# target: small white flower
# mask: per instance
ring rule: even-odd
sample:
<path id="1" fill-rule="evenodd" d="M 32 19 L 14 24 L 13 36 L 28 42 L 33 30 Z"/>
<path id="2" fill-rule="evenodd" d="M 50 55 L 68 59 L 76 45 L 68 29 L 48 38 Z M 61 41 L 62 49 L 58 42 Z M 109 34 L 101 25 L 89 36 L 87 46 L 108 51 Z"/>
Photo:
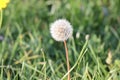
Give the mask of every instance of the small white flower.
<path id="1" fill-rule="evenodd" d="M 80 35 L 80 32 L 77 32 L 76 34 L 76 38 L 79 39 Z"/>
<path id="2" fill-rule="evenodd" d="M 56 20 L 53 24 L 52 22 L 50 29 L 50 32 L 54 40 L 55 39 L 57 41 L 64 41 L 68 39 L 68 38 L 72 36 L 73 30 L 71 25 L 67 20 L 63 19 L 58 19 L 60 20 Z"/>
<path id="3" fill-rule="evenodd" d="M 90 36 L 88 33 L 85 37 L 86 40 L 88 40 Z"/>

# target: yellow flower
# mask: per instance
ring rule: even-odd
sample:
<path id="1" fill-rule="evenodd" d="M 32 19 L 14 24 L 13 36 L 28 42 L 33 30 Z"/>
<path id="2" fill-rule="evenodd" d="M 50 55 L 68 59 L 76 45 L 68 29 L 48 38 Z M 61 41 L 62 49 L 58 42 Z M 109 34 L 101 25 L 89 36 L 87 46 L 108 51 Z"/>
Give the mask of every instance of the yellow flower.
<path id="1" fill-rule="evenodd" d="M 4 8 L 6 8 L 6 7 L 10 0 L 0 0 L 0 10 Z"/>

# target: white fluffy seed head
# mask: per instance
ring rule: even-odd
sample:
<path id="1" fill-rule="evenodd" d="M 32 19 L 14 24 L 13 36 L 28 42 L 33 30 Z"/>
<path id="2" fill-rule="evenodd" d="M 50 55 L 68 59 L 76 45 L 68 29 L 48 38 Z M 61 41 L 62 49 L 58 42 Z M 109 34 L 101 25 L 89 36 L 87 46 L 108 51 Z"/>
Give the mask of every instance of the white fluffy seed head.
<path id="1" fill-rule="evenodd" d="M 64 41 L 68 39 L 68 38 L 72 36 L 72 34 L 73 30 L 71 25 L 67 20 L 63 19 L 58 19 L 60 20 L 57 20 L 51 24 L 50 31 L 51 34 L 54 40 L 55 39 L 57 41 Z"/>

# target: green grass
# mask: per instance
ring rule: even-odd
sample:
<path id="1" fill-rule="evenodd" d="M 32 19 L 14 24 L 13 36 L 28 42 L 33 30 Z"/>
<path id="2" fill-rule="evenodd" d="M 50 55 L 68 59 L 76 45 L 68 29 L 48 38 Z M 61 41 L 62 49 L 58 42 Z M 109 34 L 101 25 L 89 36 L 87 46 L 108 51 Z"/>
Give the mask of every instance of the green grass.
<path id="1" fill-rule="evenodd" d="M 0 80 L 62 80 L 67 80 L 67 74 L 68 74 L 66 66 L 66 60 L 64 47 L 63 43 L 54 41 L 49 33 L 50 24 L 57 19 L 61 18 L 65 18 L 70 21 L 72 25 L 74 30 L 73 37 L 68 40 L 67 44 L 69 52 L 69 56 L 71 69 L 70 71 L 71 75 L 71 80 L 120 80 L 120 8 L 120 1 L 118 0 L 62 0 L 11 0 L 7 8 L 3 10 L 3 22 L 0 31 L 0 37 L 2 37 L 5 39 L 0 40 Z M 90 37 L 88 41 L 85 40 L 85 36 L 89 33 Z M 107 64 L 106 61 L 107 57 L 111 62 L 110 64 Z M 112 59 L 110 56 L 108 57 L 108 53 L 112 55 Z M 79 37 L 76 37 L 76 34 L 79 34 Z"/>

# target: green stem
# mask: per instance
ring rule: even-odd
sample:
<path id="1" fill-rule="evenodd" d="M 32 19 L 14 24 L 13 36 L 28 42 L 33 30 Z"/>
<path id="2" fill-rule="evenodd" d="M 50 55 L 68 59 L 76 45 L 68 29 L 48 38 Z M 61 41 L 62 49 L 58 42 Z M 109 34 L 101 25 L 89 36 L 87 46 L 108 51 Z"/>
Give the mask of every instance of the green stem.
<path id="1" fill-rule="evenodd" d="M 1 30 L 2 23 L 3 13 L 2 15 L 2 10 L 0 10 L 0 28 Z"/>
<path id="2" fill-rule="evenodd" d="M 65 51 L 66 51 L 66 55 L 67 67 L 67 71 L 69 72 L 68 75 L 68 79 L 66 80 L 71 80 L 70 77 L 70 71 L 69 73 L 70 67 L 68 54 L 68 49 L 66 43 L 66 41 L 64 41 Z"/>

